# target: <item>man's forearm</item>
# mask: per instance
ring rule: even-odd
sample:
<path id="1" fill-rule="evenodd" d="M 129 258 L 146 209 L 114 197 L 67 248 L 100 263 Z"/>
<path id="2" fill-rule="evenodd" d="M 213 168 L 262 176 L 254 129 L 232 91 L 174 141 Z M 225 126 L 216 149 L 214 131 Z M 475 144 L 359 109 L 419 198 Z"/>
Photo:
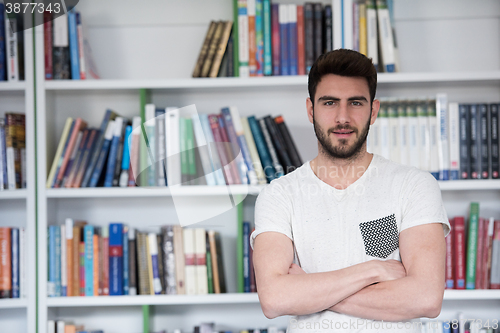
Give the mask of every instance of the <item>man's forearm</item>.
<path id="1" fill-rule="evenodd" d="M 408 276 L 403 278 L 395 280 L 382 282 L 368 286 L 331 307 L 329 310 L 357 317 L 374 320 L 397 321 L 423 317 L 434 317 L 438 315 L 440 311 L 435 309 L 440 308 L 441 304 L 438 300 L 442 297 L 442 290 L 439 296 L 440 288 L 430 288 L 413 276 Z"/>
<path id="2" fill-rule="evenodd" d="M 274 278 L 272 283 L 260 284 L 258 291 L 261 304 L 264 312 L 267 317 L 272 318 L 283 315 L 302 315 L 309 314 L 325 310 L 347 297 L 359 291 L 368 285 L 377 282 L 377 277 L 375 269 L 367 269 L 366 263 L 363 263 L 335 271 L 328 272 L 294 275 L 296 274 L 286 274 Z"/>

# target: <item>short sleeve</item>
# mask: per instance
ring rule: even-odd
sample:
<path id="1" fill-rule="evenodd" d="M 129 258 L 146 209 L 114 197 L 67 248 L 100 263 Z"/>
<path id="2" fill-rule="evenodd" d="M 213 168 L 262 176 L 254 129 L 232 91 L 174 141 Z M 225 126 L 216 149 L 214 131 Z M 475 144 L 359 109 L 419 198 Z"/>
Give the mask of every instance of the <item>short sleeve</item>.
<path id="1" fill-rule="evenodd" d="M 264 232 L 278 232 L 283 234 L 290 238 L 293 241 L 291 226 L 291 219 L 292 213 L 290 197 L 285 192 L 280 184 L 276 182 L 273 182 L 265 187 L 256 200 L 255 209 L 255 229 L 250 237 L 250 244 L 253 250 L 253 247 L 256 236 Z"/>
<path id="2" fill-rule="evenodd" d="M 447 214 L 442 201 L 441 192 L 439 185 L 435 178 L 428 172 L 422 171 L 414 168 L 405 182 L 402 192 L 402 220 L 400 232 L 411 227 L 431 223 L 442 223 L 445 238 L 448 235 L 451 229 L 448 219 Z"/>

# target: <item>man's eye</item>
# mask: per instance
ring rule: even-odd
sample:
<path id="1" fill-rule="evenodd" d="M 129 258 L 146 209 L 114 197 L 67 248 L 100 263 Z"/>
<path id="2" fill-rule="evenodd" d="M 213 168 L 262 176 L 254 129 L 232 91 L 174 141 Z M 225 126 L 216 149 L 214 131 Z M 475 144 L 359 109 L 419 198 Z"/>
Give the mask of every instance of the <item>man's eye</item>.
<path id="1" fill-rule="evenodd" d="M 335 103 L 332 101 L 326 101 L 324 104 L 324 105 L 329 106 L 333 105 Z"/>
<path id="2" fill-rule="evenodd" d="M 362 103 L 358 101 L 354 101 L 353 100 L 352 105 L 357 106 L 362 106 Z"/>

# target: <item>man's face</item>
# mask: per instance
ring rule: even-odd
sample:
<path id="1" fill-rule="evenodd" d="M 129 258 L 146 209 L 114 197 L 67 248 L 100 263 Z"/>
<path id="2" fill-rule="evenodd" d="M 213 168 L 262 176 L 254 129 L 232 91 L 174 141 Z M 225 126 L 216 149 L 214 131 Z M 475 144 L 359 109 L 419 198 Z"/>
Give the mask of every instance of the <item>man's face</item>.
<path id="1" fill-rule="evenodd" d="M 329 74 L 323 77 L 317 87 L 313 109 L 310 99 L 307 103 L 309 120 L 313 123 L 316 136 L 324 151 L 333 158 L 350 159 L 355 158 L 364 148 L 370 125 L 375 121 L 378 111 L 379 101 L 374 101 L 372 110 L 368 85 L 365 78 L 357 77 L 346 77 Z"/>

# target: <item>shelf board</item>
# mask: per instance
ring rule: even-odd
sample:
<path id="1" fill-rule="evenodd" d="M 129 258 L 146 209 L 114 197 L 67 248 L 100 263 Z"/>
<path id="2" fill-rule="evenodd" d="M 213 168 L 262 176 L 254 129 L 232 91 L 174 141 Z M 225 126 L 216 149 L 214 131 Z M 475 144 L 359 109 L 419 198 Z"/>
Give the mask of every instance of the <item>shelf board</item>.
<path id="1" fill-rule="evenodd" d="M 126 79 L 118 80 L 61 80 L 45 81 L 45 88 L 48 90 L 105 90 L 138 89 L 144 88 L 149 89 L 197 89 L 251 87 L 289 87 L 294 86 L 307 87 L 308 78 L 305 74 L 300 76 L 281 76 L 238 78 L 190 78 L 168 79 L 154 79 L 130 80 Z M 490 81 L 500 81 L 500 71 L 479 71 L 481 72 L 406 73 L 384 73 L 378 74 L 378 84 L 405 83 L 446 83 L 467 82 Z"/>
<path id="2" fill-rule="evenodd" d="M 137 197 L 167 197 L 172 196 L 172 190 L 167 187 L 129 187 L 125 188 L 115 187 L 109 188 L 83 188 L 61 189 L 46 189 L 46 194 L 48 198 L 105 198 L 128 197 L 132 198 Z M 229 194 L 227 186 L 184 186 L 174 190 L 175 196 L 220 196 Z M 234 185 L 229 187 L 232 195 L 257 195 L 263 187 L 257 186 Z"/>
<path id="3" fill-rule="evenodd" d="M 17 189 L 15 190 L 4 190 L 0 191 L 0 200 L 5 199 L 26 199 L 27 195 L 27 190 L 25 189 Z"/>
<path id="4" fill-rule="evenodd" d="M 11 82 L 7 81 L 3 81 L 1 82 L 0 83 L 0 91 L 24 91 L 26 88 L 26 83 L 25 81 Z"/>
<path id="5" fill-rule="evenodd" d="M 19 308 L 26 308 L 28 304 L 28 303 L 27 299 L 23 298 L 18 298 L 14 299 L 10 298 L 11 299 L 0 299 L 0 309 L 5 309 L 12 308 L 10 309 Z"/>
<path id="6" fill-rule="evenodd" d="M 257 293 L 231 293 L 227 294 L 191 295 L 157 295 L 151 296 L 147 295 L 131 296 L 104 296 L 82 297 L 50 297 L 45 300 L 48 307 L 79 307 L 102 306 L 131 306 L 154 305 L 187 305 L 210 304 L 258 304 L 259 302 Z"/>
<path id="7" fill-rule="evenodd" d="M 500 289 L 486 289 L 484 290 L 445 290 L 444 296 L 444 300 L 496 300 L 500 301 Z"/>
<path id="8" fill-rule="evenodd" d="M 476 180 L 472 179 L 470 180 L 462 180 L 440 181 L 438 182 L 441 190 L 446 191 L 469 190 L 500 190 L 500 180 L 486 179 L 480 180 Z"/>

